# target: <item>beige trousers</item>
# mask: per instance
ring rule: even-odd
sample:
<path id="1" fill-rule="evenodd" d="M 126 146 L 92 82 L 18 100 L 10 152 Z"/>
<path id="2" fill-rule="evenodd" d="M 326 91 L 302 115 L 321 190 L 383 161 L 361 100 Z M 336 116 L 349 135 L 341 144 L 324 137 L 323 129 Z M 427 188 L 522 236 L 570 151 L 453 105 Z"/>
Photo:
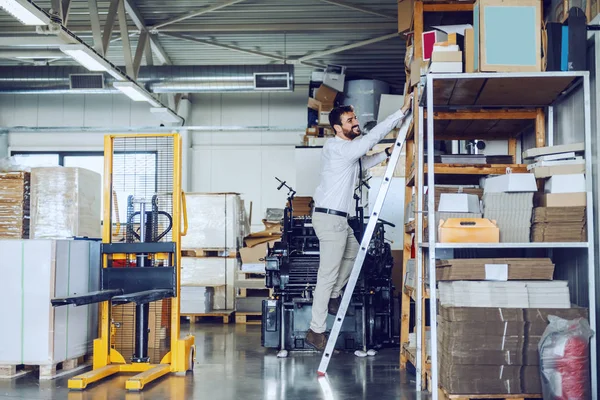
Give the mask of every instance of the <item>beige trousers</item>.
<path id="1" fill-rule="evenodd" d="M 311 329 L 318 334 L 326 331 L 326 321 L 328 313 L 328 303 L 330 298 L 335 298 L 341 295 L 342 288 L 348 281 L 356 257 L 359 249 L 359 245 L 352 229 L 349 225 L 346 218 L 329 214 L 315 212 L 312 216 L 312 223 L 320 243 L 320 261 L 317 279 L 317 283 L 313 299 Z"/>

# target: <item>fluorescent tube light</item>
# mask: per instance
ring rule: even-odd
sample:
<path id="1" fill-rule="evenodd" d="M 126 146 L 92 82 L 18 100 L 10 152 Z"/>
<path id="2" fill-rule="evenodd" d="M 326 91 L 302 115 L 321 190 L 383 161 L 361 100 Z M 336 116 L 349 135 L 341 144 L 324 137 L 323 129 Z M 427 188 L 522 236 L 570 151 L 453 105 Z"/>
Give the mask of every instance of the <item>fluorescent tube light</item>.
<path id="1" fill-rule="evenodd" d="M 25 25 L 34 25 L 32 26 L 48 25 L 50 19 L 46 14 L 27 0 L 0 0 L 0 7 L 17 19 Z"/>
<path id="2" fill-rule="evenodd" d="M 149 110 L 158 117 L 162 122 L 171 123 L 182 123 L 182 118 L 176 114 L 168 108 L 164 107 L 153 107 Z"/>
<path id="3" fill-rule="evenodd" d="M 134 83 L 132 82 L 113 82 L 113 87 L 119 90 L 126 95 L 133 101 L 145 101 L 149 103 L 155 107 L 161 107 L 161 105 L 154 97 Z"/>
<path id="4" fill-rule="evenodd" d="M 101 71 L 108 72 L 111 68 L 109 64 L 101 57 L 95 53 L 90 49 L 83 45 L 67 45 L 59 47 L 61 51 L 69 56 L 90 71 Z"/>

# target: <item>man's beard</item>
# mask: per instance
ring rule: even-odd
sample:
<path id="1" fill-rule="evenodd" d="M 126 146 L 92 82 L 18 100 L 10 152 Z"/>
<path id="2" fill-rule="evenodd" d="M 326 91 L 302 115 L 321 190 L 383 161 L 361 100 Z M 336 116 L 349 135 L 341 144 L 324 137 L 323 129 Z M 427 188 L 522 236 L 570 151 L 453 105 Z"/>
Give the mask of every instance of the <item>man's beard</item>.
<path id="1" fill-rule="evenodd" d="M 343 134 L 350 140 L 352 140 L 357 137 L 361 135 L 361 133 L 359 125 L 355 125 L 357 126 L 353 126 L 351 130 Z"/>

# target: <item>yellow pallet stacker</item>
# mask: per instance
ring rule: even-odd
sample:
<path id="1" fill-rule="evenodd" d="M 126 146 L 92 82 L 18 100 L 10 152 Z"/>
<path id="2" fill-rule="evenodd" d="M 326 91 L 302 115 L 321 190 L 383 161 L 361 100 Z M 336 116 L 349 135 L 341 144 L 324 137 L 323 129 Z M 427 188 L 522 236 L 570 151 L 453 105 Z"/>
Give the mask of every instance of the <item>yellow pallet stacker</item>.
<path id="1" fill-rule="evenodd" d="M 100 303 L 99 336 L 93 343 L 93 370 L 69 379 L 68 388 L 82 391 L 90 384 L 120 372 L 139 373 L 126 380 L 126 390 L 140 391 L 147 384 L 171 372 L 185 372 L 193 368 L 195 349 L 193 336 L 180 337 L 180 296 L 181 238 L 187 229 L 185 213 L 185 197 L 181 189 L 181 137 L 177 134 L 138 134 L 134 135 L 105 135 L 104 156 L 104 184 L 103 197 L 105 208 L 101 250 L 102 266 L 100 273 L 100 290 L 52 300 L 52 305 L 69 307 Z M 131 311 L 129 318 L 114 317 L 112 310 L 124 310 Z M 118 207 L 118 199 L 127 200 L 126 207 Z M 149 336 L 154 336 L 153 347 L 149 352 Z M 162 325 L 149 323 L 153 320 L 160 320 Z M 127 215 L 120 215 L 119 208 Z"/>

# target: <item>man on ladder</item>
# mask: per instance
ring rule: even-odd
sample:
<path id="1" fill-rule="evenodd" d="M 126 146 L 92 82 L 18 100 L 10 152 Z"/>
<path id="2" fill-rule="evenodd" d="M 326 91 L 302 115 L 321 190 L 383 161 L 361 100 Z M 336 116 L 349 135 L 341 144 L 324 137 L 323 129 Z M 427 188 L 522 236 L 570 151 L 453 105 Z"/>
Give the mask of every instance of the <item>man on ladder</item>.
<path id="1" fill-rule="evenodd" d="M 352 229 L 348 224 L 347 219 L 351 211 L 354 189 L 360 173 L 384 161 L 390 154 L 389 149 L 370 156 L 365 155 L 392 130 L 398 126 L 410 110 L 412 97 L 407 96 L 403 107 L 372 129 L 368 135 L 362 136 L 357 118 L 351 106 L 337 107 L 330 112 L 329 121 L 336 134 L 334 138 L 328 140 L 323 147 L 321 179 L 314 196 L 315 206 L 312 218 L 312 223 L 320 243 L 320 261 L 313 301 L 311 323 L 305 341 L 320 351 L 324 350 L 327 343 L 326 328 L 327 314 L 336 315 L 341 302 L 341 291 L 348 281 L 359 249 L 359 245 Z"/>

